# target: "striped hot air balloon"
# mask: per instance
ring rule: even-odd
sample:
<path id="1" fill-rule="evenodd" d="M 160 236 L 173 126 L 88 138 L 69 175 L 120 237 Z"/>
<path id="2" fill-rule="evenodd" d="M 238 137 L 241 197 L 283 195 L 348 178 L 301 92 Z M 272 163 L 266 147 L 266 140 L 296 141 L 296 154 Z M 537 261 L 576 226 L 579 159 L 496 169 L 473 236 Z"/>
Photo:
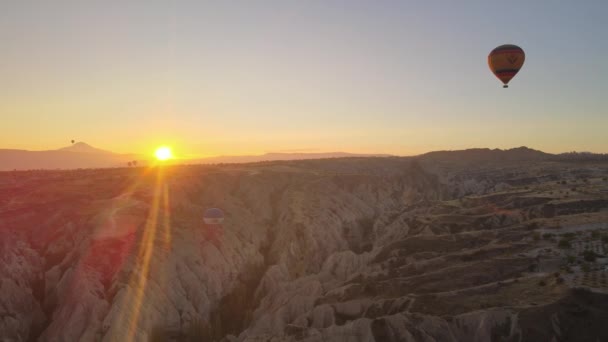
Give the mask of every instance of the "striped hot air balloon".
<path id="1" fill-rule="evenodd" d="M 222 210 L 217 208 L 209 208 L 204 212 L 203 219 L 205 229 L 204 230 L 204 234 L 207 241 L 209 241 L 213 244 L 218 248 L 221 248 L 221 240 L 223 236 L 223 228 L 222 224 L 224 220 L 224 214 Z"/>
<path id="2" fill-rule="evenodd" d="M 224 214 L 222 210 L 217 208 L 210 208 L 205 211 L 203 218 L 205 224 L 222 224 L 222 223 L 224 219 Z"/>
<path id="3" fill-rule="evenodd" d="M 508 83 L 519 71 L 523 65 L 525 60 L 525 53 L 519 46 L 509 44 L 499 46 L 492 50 L 488 56 L 488 63 L 491 70 L 495 75 L 498 78 L 504 83 L 503 88 L 508 88 Z"/>

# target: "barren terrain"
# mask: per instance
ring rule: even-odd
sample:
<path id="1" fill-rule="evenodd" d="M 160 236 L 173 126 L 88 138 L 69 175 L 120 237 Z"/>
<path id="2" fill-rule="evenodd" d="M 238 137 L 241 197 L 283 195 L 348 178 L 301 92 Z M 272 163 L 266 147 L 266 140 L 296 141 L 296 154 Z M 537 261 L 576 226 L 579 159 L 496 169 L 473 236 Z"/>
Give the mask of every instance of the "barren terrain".
<path id="1" fill-rule="evenodd" d="M 505 158 L 494 154 L 475 156 L 453 151 L 410 158 L 354 158 L 272 162 L 238 165 L 0 172 L 0 336 L 7 341 L 408 341 L 608 341 L 608 258 L 608 162 L 555 162 L 524 150 Z M 221 207 L 226 214 L 221 244 L 206 241 L 202 213 L 208 207 Z"/>

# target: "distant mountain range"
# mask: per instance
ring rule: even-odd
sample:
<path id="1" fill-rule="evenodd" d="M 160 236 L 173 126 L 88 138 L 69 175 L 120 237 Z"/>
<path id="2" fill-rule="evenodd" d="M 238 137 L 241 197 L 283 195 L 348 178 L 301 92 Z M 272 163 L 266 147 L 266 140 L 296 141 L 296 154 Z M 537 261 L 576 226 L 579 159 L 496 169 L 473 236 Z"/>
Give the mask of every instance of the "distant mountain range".
<path id="1" fill-rule="evenodd" d="M 0 170 L 55 169 L 96 168 L 117 167 L 126 167 L 127 163 L 136 160 L 140 166 L 148 165 L 150 157 L 134 154 L 119 154 L 93 147 L 83 142 L 78 142 L 72 145 L 55 150 L 39 151 L 33 151 L 10 149 L 0 149 Z M 223 156 L 195 159 L 179 159 L 169 162 L 173 164 L 210 164 L 233 163 L 249 163 L 265 161 L 316 159 L 352 157 L 381 157 L 390 155 L 376 154 L 356 154 L 340 152 L 333 152 L 329 153 L 269 153 L 261 155 L 241 156 Z"/>
<path id="2" fill-rule="evenodd" d="M 0 170 L 57 169 L 125 167 L 129 161 L 137 161 L 140 166 L 148 165 L 149 161 L 147 157 L 135 154 L 119 154 L 93 147 L 83 142 L 79 142 L 72 145 L 55 150 L 39 151 L 33 151 L 10 149 L 0 149 Z M 566 161 L 608 161 L 608 154 L 597 154 L 585 152 L 573 152 L 558 154 L 551 154 L 524 147 L 503 150 L 499 149 L 478 148 L 453 151 L 436 151 L 423 154 L 416 157 L 425 160 L 461 161 L 467 162 L 518 161 L 543 161 L 547 160 Z M 195 159 L 172 160 L 171 164 L 211 164 L 234 163 L 249 163 L 269 161 L 317 159 L 357 157 L 392 157 L 387 154 L 357 154 L 341 152 L 331 152 L 327 153 L 267 153 L 262 155 L 228 156 L 223 156 Z"/>
<path id="3" fill-rule="evenodd" d="M 509 161 L 548 160 L 556 157 L 556 155 L 547 153 L 537 150 L 531 149 L 527 147 L 520 147 L 504 150 L 500 149 L 478 148 L 454 151 L 439 151 L 431 152 L 418 156 L 422 159 L 432 159 L 450 161 Z"/>
<path id="4" fill-rule="evenodd" d="M 69 146 L 55 150 L 39 151 L 32 151 L 12 149 L 0 149 L 0 170 L 4 170 L 51 169 L 99 168 L 108 167 L 126 166 L 129 161 L 141 159 L 141 156 L 134 154 L 119 154 L 95 148 L 83 142 L 79 142 Z"/>
<path id="5" fill-rule="evenodd" d="M 500 149 L 478 148 L 452 151 L 435 151 L 420 155 L 418 158 L 425 159 L 430 159 L 448 161 L 481 162 L 506 161 L 600 161 L 608 161 L 608 154 L 601 154 L 586 152 L 571 152 L 556 154 L 551 154 L 523 146 L 516 148 L 508 149 L 504 150 Z"/>
<path id="6" fill-rule="evenodd" d="M 341 152 L 329 152 L 327 153 L 268 153 L 261 155 L 239 156 L 223 156 L 204 158 L 200 159 L 188 160 L 188 163 L 199 164 L 209 164 L 232 163 L 251 163 L 265 161 L 297 160 L 314 159 L 342 158 L 353 157 L 387 157 L 392 156 L 387 154 L 357 154 Z"/>

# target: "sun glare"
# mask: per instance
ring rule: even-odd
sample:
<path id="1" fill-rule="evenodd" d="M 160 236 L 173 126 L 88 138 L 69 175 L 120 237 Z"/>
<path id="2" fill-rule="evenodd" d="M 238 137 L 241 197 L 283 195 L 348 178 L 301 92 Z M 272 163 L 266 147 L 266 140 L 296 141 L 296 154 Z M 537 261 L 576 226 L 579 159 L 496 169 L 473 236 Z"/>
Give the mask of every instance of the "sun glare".
<path id="1" fill-rule="evenodd" d="M 155 151 L 155 155 L 157 159 L 161 161 L 165 161 L 172 158 L 173 157 L 172 152 L 170 148 L 165 146 L 161 146 Z"/>

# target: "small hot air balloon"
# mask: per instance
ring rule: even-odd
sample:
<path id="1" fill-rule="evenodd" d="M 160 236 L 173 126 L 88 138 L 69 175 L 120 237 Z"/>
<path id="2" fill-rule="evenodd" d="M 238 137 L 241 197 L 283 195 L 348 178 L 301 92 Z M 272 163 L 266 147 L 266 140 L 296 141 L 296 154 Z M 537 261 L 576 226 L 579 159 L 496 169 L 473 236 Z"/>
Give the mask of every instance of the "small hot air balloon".
<path id="1" fill-rule="evenodd" d="M 74 144 L 75 142 L 75 140 L 71 140 L 71 143 Z"/>
<path id="2" fill-rule="evenodd" d="M 498 78 L 504 83 L 503 88 L 508 88 L 508 83 L 520 70 L 525 60 L 525 53 L 519 46 L 509 44 L 499 46 L 492 50 L 488 56 L 488 63 L 491 70 L 495 75 Z"/>
<path id="3" fill-rule="evenodd" d="M 221 243 L 220 241 L 223 235 L 223 229 L 222 224 L 224 219 L 224 215 L 223 211 L 217 208 L 211 208 L 206 210 L 203 216 L 203 220 L 205 224 L 205 228 L 204 233 L 206 240 L 211 242 L 213 244 L 218 248 L 221 248 Z"/>
<path id="4" fill-rule="evenodd" d="M 224 215 L 223 211 L 217 208 L 210 208 L 205 211 L 203 219 L 205 223 L 205 224 L 212 225 L 218 225 L 222 223 L 224 219 Z"/>

